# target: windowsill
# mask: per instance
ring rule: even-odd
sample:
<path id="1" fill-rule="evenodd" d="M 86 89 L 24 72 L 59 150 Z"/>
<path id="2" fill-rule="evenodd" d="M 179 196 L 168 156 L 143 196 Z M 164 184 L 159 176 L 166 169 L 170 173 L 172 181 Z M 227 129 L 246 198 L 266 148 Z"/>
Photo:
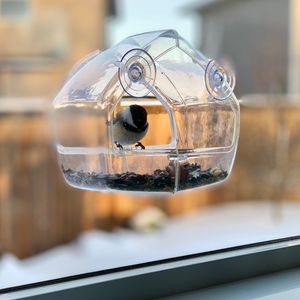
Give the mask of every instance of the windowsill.
<path id="1" fill-rule="evenodd" d="M 272 213 L 275 208 L 268 202 L 255 202 L 251 205 L 247 203 L 226 204 L 200 210 L 198 214 L 172 219 L 168 225 L 161 231 L 145 234 L 130 232 L 123 229 L 110 234 L 95 231 L 82 236 L 79 240 L 69 245 L 58 247 L 24 261 L 12 260 L 5 264 L 5 253 L 2 260 L 2 277 L 0 281 L 3 288 L 46 280 L 60 278 L 58 281 L 65 282 L 69 286 L 73 282 L 74 286 L 98 283 L 118 279 L 157 272 L 191 268 L 196 272 L 198 268 L 200 273 L 196 276 L 202 276 L 206 280 L 193 282 L 196 286 L 204 287 L 233 280 L 237 280 L 258 274 L 262 274 L 300 265 L 300 257 L 291 255 L 286 258 L 283 253 L 300 249 L 299 242 L 296 238 L 288 238 L 280 243 L 276 242 L 266 242 L 264 246 L 241 246 L 295 235 L 299 234 L 299 215 L 300 205 L 295 202 L 282 202 L 280 219 L 276 219 Z M 80 281 L 70 281 L 70 277 L 64 280 L 63 276 L 81 277 Z M 236 247 L 235 250 L 220 250 L 225 248 Z M 224 270 L 229 270 L 234 274 L 224 274 Z M 48 290 L 50 282 L 37 284 L 42 285 L 46 284 Z M 255 266 L 255 260 L 259 260 L 259 265 Z M 8 283 L 10 277 L 16 281 Z M 226 268 L 220 267 L 225 263 Z M 243 269 L 243 262 L 247 267 Z M 70 272 L 67 266 L 72 267 Z M 169 257 L 182 257 L 173 259 Z M 107 248 L 110 242 L 111 248 Z M 165 280 L 169 278 L 167 274 Z M 63 264 L 64 268 L 59 267 Z"/>
<path id="2" fill-rule="evenodd" d="M 241 300 L 252 299 L 267 300 L 300 299 L 300 267 L 288 270 L 274 273 L 262 276 L 258 276 L 253 278 L 247 279 L 225 284 L 203 289 L 201 290 L 189 292 L 170 297 L 159 298 L 161 300 L 187 300 L 210 299 L 218 300 L 219 299 Z"/>
<path id="3" fill-rule="evenodd" d="M 201 256 L 196 256 L 188 258 L 171 259 L 163 262 L 150 263 L 150 264 L 117 269 L 111 272 L 93 273 L 62 280 L 56 280 L 36 285 L 6 290 L 6 299 L 17 299 L 29 297 L 33 299 L 49 299 L 48 297 L 59 299 L 97 299 L 105 294 L 105 299 L 115 299 L 123 295 L 121 299 L 150 299 L 180 294 L 228 283 L 270 273 L 277 272 L 300 266 L 299 252 L 300 248 L 300 240 L 288 241 L 273 242 L 260 246 L 248 246 L 238 249 Z M 193 297 L 193 293 L 189 294 Z"/>

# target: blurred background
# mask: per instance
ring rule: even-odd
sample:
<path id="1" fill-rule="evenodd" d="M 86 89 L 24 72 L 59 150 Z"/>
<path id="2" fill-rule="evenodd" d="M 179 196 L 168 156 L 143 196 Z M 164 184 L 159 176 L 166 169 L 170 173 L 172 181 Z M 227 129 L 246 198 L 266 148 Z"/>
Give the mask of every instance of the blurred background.
<path id="1" fill-rule="evenodd" d="M 175 256 L 201 252 L 300 234 L 300 115 L 300 2 L 295 0 L 169 0 L 165 1 L 109 0 L 0 0 L 0 255 L 0 288 Z M 209 189 L 199 189 L 170 196 L 139 196 L 119 193 L 107 194 L 73 189 L 65 183 L 59 169 L 48 119 L 51 102 L 71 67 L 79 60 L 94 50 L 107 48 L 129 35 L 147 31 L 173 28 L 208 57 L 227 60 L 234 68 L 236 75 L 236 94 L 241 101 L 241 131 L 237 155 L 232 175 L 226 183 Z"/>

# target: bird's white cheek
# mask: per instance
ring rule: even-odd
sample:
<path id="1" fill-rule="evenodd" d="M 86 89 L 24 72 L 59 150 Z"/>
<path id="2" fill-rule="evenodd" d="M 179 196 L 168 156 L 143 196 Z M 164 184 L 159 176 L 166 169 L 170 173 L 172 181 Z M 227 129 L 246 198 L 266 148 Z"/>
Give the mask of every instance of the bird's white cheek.
<path id="1" fill-rule="evenodd" d="M 125 121 L 132 126 L 136 127 L 134 123 L 133 122 L 132 115 L 129 108 L 125 109 L 122 113 L 122 115 Z"/>

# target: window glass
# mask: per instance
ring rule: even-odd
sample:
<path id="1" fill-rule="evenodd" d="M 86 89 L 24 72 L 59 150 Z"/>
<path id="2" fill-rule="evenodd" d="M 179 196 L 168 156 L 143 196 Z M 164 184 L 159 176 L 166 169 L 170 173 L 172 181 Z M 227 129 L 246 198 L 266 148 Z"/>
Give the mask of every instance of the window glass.
<path id="1" fill-rule="evenodd" d="M 206 1 L 199 0 L 137 1 L 130 0 L 42 1 L 0 0 L 0 262 L 0 288 L 14 287 L 26 284 L 175 257 L 218 250 L 299 235 L 300 231 L 300 91 L 299 38 L 300 2 L 279 0 Z M 185 191 L 172 195 L 157 194 L 103 193 L 72 188 L 64 181 L 53 144 L 54 137 L 51 110 L 53 97 L 68 78 L 68 73 L 77 62 L 97 49 L 102 51 L 132 34 L 173 28 L 192 45 L 209 57 L 232 67 L 236 75 L 235 92 L 241 104 L 241 124 L 238 148 L 231 175 L 222 185 Z M 61 110 L 65 121 L 64 142 L 68 145 L 82 137 L 81 144 L 99 145 L 99 126 L 106 126 L 106 119 L 97 116 L 97 104 L 90 102 L 85 115 L 77 116 L 74 108 Z M 160 119 L 156 122 L 154 105 L 151 114 L 151 128 L 146 138 L 154 145 L 168 145 L 172 139 L 168 116 L 163 107 Z M 24 22 L 7 22 L 7 17 L 21 17 L 27 14 L 29 4 L 31 18 Z M 92 91 L 78 87 L 73 96 L 79 98 Z M 72 159 L 87 160 L 87 156 L 73 152 Z M 64 169 L 73 179 L 80 174 Z M 97 153 L 87 153 L 96 156 L 90 167 L 97 165 Z M 66 166 L 73 162 L 65 154 Z M 196 140 L 190 144 L 202 145 L 202 140 Z M 132 157 L 132 163 L 138 164 L 139 160 Z M 212 118 L 211 130 L 216 132 Z M 76 67 L 86 68 L 84 62 Z M 121 106 L 128 104 L 125 97 Z"/>

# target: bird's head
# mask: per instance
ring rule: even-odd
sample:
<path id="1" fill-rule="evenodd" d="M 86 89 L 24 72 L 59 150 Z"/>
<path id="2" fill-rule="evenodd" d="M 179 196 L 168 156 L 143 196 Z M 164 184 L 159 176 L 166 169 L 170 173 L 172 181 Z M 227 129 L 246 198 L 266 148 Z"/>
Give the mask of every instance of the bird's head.
<path id="1" fill-rule="evenodd" d="M 147 117 L 147 113 L 144 107 L 137 105 L 132 105 L 123 111 L 124 125 L 125 128 L 132 131 L 141 132 L 145 130 L 148 126 Z"/>

